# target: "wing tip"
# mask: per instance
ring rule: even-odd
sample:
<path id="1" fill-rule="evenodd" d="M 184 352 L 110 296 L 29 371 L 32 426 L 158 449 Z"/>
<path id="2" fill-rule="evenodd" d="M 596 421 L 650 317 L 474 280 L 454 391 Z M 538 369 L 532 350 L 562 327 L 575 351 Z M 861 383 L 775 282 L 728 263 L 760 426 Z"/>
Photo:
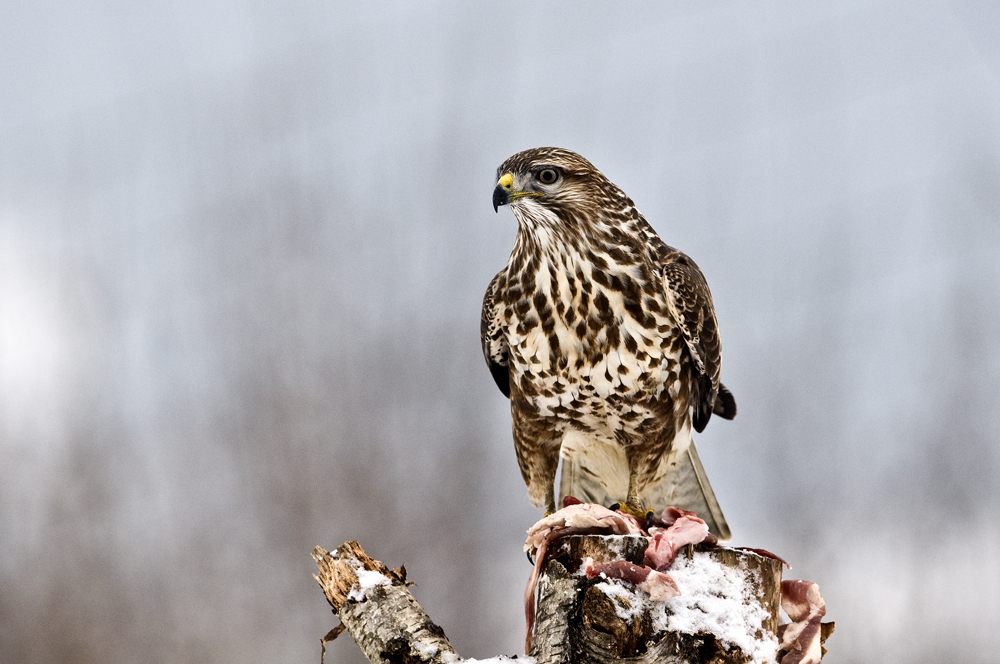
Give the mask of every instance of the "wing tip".
<path id="1" fill-rule="evenodd" d="M 706 427 L 711 416 L 711 412 L 700 408 L 696 408 L 693 413 L 692 420 L 692 425 L 697 433 L 702 433 Z"/>
<path id="2" fill-rule="evenodd" d="M 496 363 L 491 361 L 489 367 L 492 375 L 497 386 L 506 398 L 510 399 L 510 379 L 508 367 Z"/>
<path id="3" fill-rule="evenodd" d="M 737 407 L 734 396 L 725 386 L 720 383 L 718 393 L 716 397 L 712 412 L 716 415 L 728 420 L 733 420 L 737 414 Z"/>

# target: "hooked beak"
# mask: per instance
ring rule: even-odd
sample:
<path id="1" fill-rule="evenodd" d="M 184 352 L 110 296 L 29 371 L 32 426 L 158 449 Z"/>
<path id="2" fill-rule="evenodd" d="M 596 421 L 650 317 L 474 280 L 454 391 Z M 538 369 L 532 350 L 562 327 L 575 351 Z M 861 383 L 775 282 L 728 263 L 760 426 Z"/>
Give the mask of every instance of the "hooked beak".
<path id="1" fill-rule="evenodd" d="M 512 174 L 506 172 L 498 181 L 493 193 L 493 206 L 496 213 L 500 206 L 509 204 L 512 200 L 513 188 L 513 179 Z"/>

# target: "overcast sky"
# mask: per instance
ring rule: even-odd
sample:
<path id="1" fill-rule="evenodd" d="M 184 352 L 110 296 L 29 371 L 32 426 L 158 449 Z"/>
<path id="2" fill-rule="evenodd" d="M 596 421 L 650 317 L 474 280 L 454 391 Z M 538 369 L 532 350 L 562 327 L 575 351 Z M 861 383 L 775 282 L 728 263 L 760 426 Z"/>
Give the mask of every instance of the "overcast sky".
<path id="1" fill-rule="evenodd" d="M 0 6 L 0 660 L 23 662 L 316 661 L 319 640 L 336 622 L 312 576 L 311 547 L 354 539 L 388 565 L 406 564 L 420 601 L 465 657 L 518 653 L 524 635 L 520 597 L 530 569 L 521 552 L 524 530 L 535 520 L 513 455 L 508 408 L 479 354 L 479 309 L 485 286 L 510 255 L 516 224 L 508 209 L 494 215 L 490 199 L 497 165 L 520 149 L 549 144 L 579 151 L 629 194 L 665 241 L 694 257 L 710 283 L 724 339 L 723 379 L 740 404 L 736 421 L 712 421 L 698 447 L 738 545 L 771 549 L 795 566 L 785 577 L 817 580 L 837 626 L 827 662 L 993 662 L 1000 645 L 1000 306 L 1000 5 L 989 2 L 897 2 L 465 3 L 7 2 Z M 331 646 L 333 661 L 361 664 L 361 653 L 346 635 Z"/>

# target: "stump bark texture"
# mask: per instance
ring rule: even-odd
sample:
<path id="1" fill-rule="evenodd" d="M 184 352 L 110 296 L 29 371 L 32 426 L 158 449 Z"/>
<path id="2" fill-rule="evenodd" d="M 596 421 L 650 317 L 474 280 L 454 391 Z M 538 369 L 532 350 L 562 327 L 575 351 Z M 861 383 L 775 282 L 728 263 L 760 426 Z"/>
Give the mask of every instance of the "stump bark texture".
<path id="1" fill-rule="evenodd" d="M 669 625 L 672 601 L 658 602 L 644 601 L 639 593 L 609 591 L 607 580 L 574 574 L 588 557 L 596 563 L 624 560 L 640 565 L 649 539 L 641 536 L 585 536 L 569 536 L 557 544 L 539 584 L 537 621 L 531 654 L 539 664 L 605 663 L 744 664 L 753 661 L 752 654 L 708 631 L 692 633 L 662 629 L 665 617 Z M 677 559 L 709 558 L 713 564 L 742 579 L 745 595 L 738 600 L 742 603 L 753 603 L 760 620 L 752 637 L 754 641 L 772 643 L 776 651 L 781 574 L 781 564 L 778 560 L 743 551 L 721 547 L 707 548 L 696 546 L 681 552 Z M 678 580 L 682 595 L 685 591 L 683 582 Z"/>
<path id="2" fill-rule="evenodd" d="M 778 560 L 747 551 L 718 547 L 690 546 L 680 552 L 672 568 L 684 601 L 655 602 L 637 588 L 599 577 L 590 579 L 577 572 L 588 558 L 597 563 L 625 560 L 640 566 L 648 540 L 645 536 L 568 536 L 554 545 L 538 586 L 538 609 L 531 655 L 538 664 L 744 664 L 777 661 L 777 634 L 782 565 Z M 463 661 L 452 648 L 442 629 L 431 620 L 408 591 L 405 568 L 391 569 L 368 556 L 355 541 L 346 543 L 331 553 L 318 546 L 312 552 L 320 571 L 316 578 L 343 625 L 373 664 L 457 664 Z M 733 611 L 744 611 L 749 618 L 746 633 L 733 632 Z M 698 586 L 698 574 L 710 579 L 712 574 L 727 581 L 715 587 Z M 823 641 L 833 631 L 832 623 L 823 625 Z M 727 607 L 725 616 L 708 615 L 721 607 Z M 338 630 L 332 630 L 323 643 L 337 637 Z M 737 588 L 739 597 L 723 595 Z"/>
<path id="3" fill-rule="evenodd" d="M 372 664 L 415 664 L 420 663 L 451 664 L 460 660 L 441 628 L 433 622 L 407 589 L 405 568 L 389 569 L 380 562 L 369 557 L 356 541 L 346 543 L 331 553 L 318 546 L 312 552 L 320 571 L 316 578 L 336 614 Z M 384 582 L 372 573 L 376 573 L 384 578 Z M 332 631 L 331 637 L 323 642 L 337 637 Z M 367 583 L 362 583 L 361 575 Z"/>

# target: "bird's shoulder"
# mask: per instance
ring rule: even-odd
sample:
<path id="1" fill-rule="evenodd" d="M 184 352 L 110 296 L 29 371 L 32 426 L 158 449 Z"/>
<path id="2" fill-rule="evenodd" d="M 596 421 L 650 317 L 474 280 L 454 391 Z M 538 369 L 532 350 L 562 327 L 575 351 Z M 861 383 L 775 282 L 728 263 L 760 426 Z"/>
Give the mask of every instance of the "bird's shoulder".
<path id="1" fill-rule="evenodd" d="M 647 256 L 660 280 L 665 294 L 669 312 L 683 335 L 698 373 L 710 376 L 713 381 L 717 381 L 720 350 L 718 346 L 718 330 L 711 293 L 703 273 L 694 260 L 684 252 L 666 244 L 651 231 L 646 239 Z"/>

